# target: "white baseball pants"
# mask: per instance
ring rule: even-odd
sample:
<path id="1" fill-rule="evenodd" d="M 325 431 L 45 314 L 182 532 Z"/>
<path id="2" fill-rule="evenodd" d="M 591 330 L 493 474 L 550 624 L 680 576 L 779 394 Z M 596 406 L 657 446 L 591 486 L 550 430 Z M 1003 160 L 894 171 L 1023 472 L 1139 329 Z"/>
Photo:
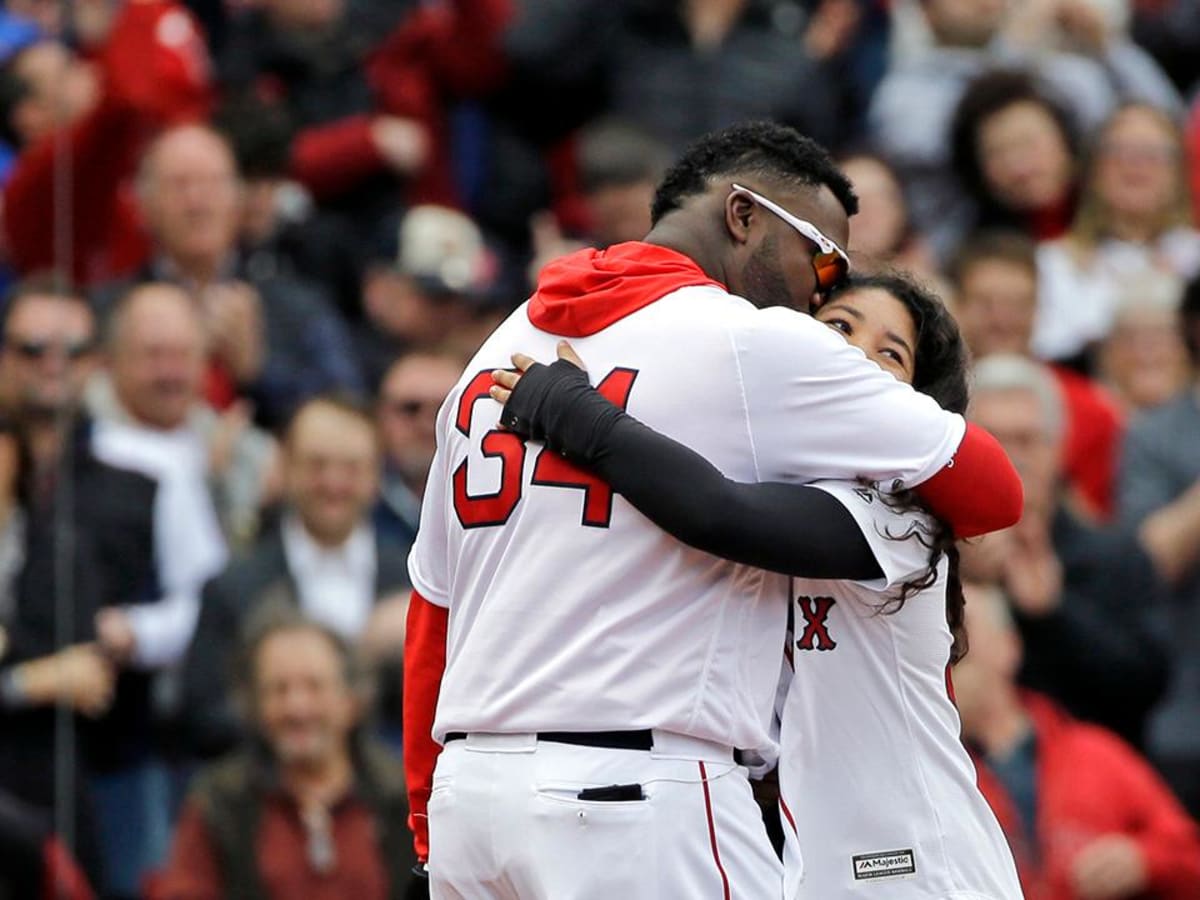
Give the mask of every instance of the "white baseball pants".
<path id="1" fill-rule="evenodd" d="M 744 768 L 734 763 L 730 749 L 692 738 L 655 731 L 652 751 L 584 747 L 537 740 L 534 735 L 473 735 L 448 743 L 437 764 L 429 806 L 431 897 L 435 900 L 526 900 L 776 900 L 782 893 L 782 868 L 771 847 Z M 610 801 L 578 799 L 583 788 L 641 784 L 645 798 Z"/>

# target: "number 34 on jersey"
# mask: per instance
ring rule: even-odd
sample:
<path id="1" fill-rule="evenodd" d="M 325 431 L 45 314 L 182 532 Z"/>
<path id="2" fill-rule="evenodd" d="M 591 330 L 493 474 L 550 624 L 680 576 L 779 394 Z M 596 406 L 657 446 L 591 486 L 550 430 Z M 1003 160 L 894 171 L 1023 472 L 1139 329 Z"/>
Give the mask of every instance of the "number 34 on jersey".
<path id="1" fill-rule="evenodd" d="M 494 428 L 484 434 L 479 448 L 483 457 L 499 461 L 499 486 L 493 493 L 471 494 L 468 485 L 469 457 L 461 462 L 453 473 L 453 504 L 458 519 L 464 529 L 503 526 L 512 515 L 527 488 L 523 481 L 527 449 L 526 440 L 506 430 Z M 543 447 L 537 453 L 530 485 L 548 488 L 568 488 L 582 490 L 581 526 L 607 528 L 611 521 L 613 493 L 610 487 L 596 476 L 573 465 L 557 454 Z M 455 425 L 461 434 L 470 439 L 477 401 L 488 398 L 492 385 L 491 368 L 476 374 L 463 391 L 455 412 Z M 638 372 L 627 368 L 614 368 L 597 386 L 598 392 L 615 405 L 625 410 Z M 481 411 L 478 415 L 492 415 L 494 406 L 485 413 Z"/>

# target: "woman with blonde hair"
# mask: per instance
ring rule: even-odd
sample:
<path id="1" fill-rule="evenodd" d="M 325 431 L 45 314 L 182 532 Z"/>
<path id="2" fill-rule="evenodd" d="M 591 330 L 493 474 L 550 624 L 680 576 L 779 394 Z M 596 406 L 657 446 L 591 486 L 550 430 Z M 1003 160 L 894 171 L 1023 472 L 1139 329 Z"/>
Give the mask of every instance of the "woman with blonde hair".
<path id="1" fill-rule="evenodd" d="M 1066 360 L 1082 357 L 1111 331 L 1119 297 L 1135 292 L 1147 272 L 1164 272 L 1187 280 L 1200 272 L 1200 233 L 1193 226 L 1187 175 L 1186 149 L 1179 126 L 1166 112 L 1147 104 L 1135 103 L 1120 107 L 1099 131 L 1091 152 L 1078 209 L 1070 231 L 1063 238 L 1041 245 L 1038 256 L 1040 281 L 1039 311 L 1033 339 L 1033 351 L 1045 359 Z"/>

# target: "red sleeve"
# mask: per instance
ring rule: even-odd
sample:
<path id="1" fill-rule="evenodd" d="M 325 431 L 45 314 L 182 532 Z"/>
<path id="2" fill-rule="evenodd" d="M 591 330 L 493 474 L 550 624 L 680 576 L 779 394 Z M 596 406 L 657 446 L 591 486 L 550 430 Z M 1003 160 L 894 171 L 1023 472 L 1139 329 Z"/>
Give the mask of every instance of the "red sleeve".
<path id="1" fill-rule="evenodd" d="M 68 177 L 72 186 L 71 205 L 67 212 L 71 226 L 71 250 L 75 263 L 73 273 L 78 280 L 87 269 L 86 259 L 99 252 L 108 239 L 117 208 L 120 182 L 133 169 L 138 135 L 136 118 L 130 111 L 106 100 L 69 130 L 65 142 L 69 163 Z M 25 149 L 19 157 L 4 192 L 4 227 L 13 265 L 21 274 L 54 267 L 58 246 L 56 241 L 57 211 L 55 206 L 59 136 L 51 134 Z"/>
<path id="2" fill-rule="evenodd" d="M 448 610 L 429 602 L 414 590 L 408 611 L 404 661 L 403 726 L 404 761 L 410 808 L 409 826 L 413 833 L 416 853 L 421 861 L 427 860 L 429 851 L 427 809 L 432 783 L 433 773 L 441 747 L 433 738 L 432 729 L 445 662 L 448 618 Z"/>
<path id="3" fill-rule="evenodd" d="M 428 4 L 415 10 L 394 29 L 372 59 L 370 70 L 376 89 L 387 95 L 395 92 L 388 82 L 422 76 L 427 77 L 439 92 L 459 97 L 483 94 L 496 88 L 505 75 L 506 63 L 501 46 L 502 32 L 513 16 L 513 3 L 509 0 L 456 0 L 452 3 Z M 405 114 L 414 115 L 417 111 L 409 109 Z"/>
<path id="4" fill-rule="evenodd" d="M 154 125 L 168 125 L 206 119 L 212 106 L 211 66 L 203 34 L 193 15 L 177 3 L 148 0 L 126 4 L 101 54 L 102 68 L 107 96 L 136 109 Z"/>
<path id="5" fill-rule="evenodd" d="M 296 135 L 292 145 L 291 174 L 311 191 L 317 200 L 323 200 L 343 193 L 384 168 L 384 162 L 377 150 L 371 136 L 371 116 L 363 114 L 350 116 L 327 123 L 303 129 Z"/>
<path id="6" fill-rule="evenodd" d="M 220 864 L 201 812 L 192 801 L 184 806 L 178 822 L 168 864 L 155 879 L 152 895 L 158 900 L 221 900 L 225 893 Z"/>
<path id="7" fill-rule="evenodd" d="M 937 516 L 949 524 L 958 539 L 970 538 L 1012 526 L 1020 520 L 1023 508 L 1023 489 L 1020 477 L 998 441 L 987 431 L 969 422 L 964 437 L 951 461 L 931 478 L 915 488 L 916 492 Z"/>

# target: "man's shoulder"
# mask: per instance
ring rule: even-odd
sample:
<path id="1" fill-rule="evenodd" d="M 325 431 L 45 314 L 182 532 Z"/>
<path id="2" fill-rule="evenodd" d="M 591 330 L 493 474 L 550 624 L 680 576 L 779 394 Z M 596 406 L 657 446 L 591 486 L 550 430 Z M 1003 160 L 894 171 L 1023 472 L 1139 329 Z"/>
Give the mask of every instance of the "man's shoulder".
<path id="1" fill-rule="evenodd" d="M 95 454 L 89 447 L 86 452 L 87 456 L 81 471 L 83 492 L 102 514 L 125 517 L 131 514 L 142 514 L 152 519 L 158 484 L 155 479 L 143 473 L 105 461 Z"/>
<path id="2" fill-rule="evenodd" d="M 209 589 L 213 594 L 228 594 L 241 605 L 251 605 L 257 594 L 276 582 L 285 581 L 289 575 L 279 527 L 272 525 L 246 553 L 236 558 L 219 574 L 211 581 Z"/>
<path id="3" fill-rule="evenodd" d="M 1157 439 L 1175 441 L 1180 435 L 1180 426 L 1185 423 L 1194 431 L 1200 432 L 1200 402 L 1193 387 L 1190 387 L 1165 404 L 1141 413 L 1132 419 L 1129 425 L 1129 433 L 1138 437 L 1150 440 Z"/>

